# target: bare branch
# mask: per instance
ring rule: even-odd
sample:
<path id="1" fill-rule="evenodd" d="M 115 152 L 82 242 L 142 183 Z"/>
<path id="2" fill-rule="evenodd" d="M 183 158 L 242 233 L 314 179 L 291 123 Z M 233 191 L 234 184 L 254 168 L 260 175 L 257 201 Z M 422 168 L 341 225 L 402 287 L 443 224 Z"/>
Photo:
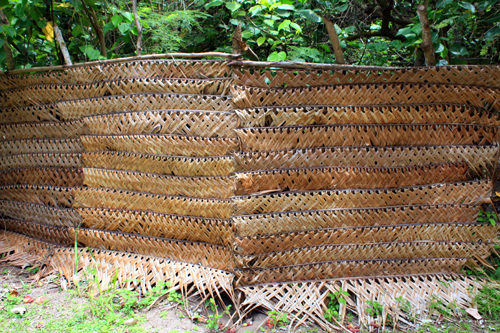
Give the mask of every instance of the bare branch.
<path id="1" fill-rule="evenodd" d="M 141 56 L 142 50 L 142 26 L 140 22 L 139 17 L 137 13 L 137 4 L 139 0 L 133 0 L 133 12 L 138 35 L 136 47 L 137 56 Z"/>

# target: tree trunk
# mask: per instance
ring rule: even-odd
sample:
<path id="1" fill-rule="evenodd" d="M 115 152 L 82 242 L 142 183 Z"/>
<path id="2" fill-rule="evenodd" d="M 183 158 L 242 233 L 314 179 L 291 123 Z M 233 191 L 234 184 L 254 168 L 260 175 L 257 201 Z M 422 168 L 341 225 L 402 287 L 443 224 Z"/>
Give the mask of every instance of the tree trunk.
<path id="1" fill-rule="evenodd" d="M 15 68 L 15 62 L 13 56 L 12 50 L 9 45 L 8 42 L 7 38 L 5 38 L 3 46 L 3 48 L 6 54 L 6 61 L 7 69 L 10 70 L 14 70 Z M 0 10 L 0 24 L 3 25 L 8 25 L 10 24 L 8 19 L 1 9 Z"/>
<path id="2" fill-rule="evenodd" d="M 105 38 L 104 33 L 99 24 L 97 16 L 93 8 L 90 8 L 91 12 L 88 10 L 86 2 L 85 4 L 85 0 L 81 0 L 85 12 L 91 24 L 92 25 L 96 35 L 98 38 L 100 45 L 100 51 L 102 56 L 107 57 L 107 52 L 105 42 Z"/>
<path id="3" fill-rule="evenodd" d="M 421 47 L 424 53 L 425 58 L 427 66 L 436 66 L 435 52 L 433 44 L 427 12 L 427 7 L 421 4 L 417 6 L 417 12 L 421 23 L 422 29 L 422 38 L 423 42 L 421 43 Z"/>
<path id="4" fill-rule="evenodd" d="M 137 29 L 138 37 L 136 46 L 136 50 L 137 56 L 141 56 L 142 50 L 142 28 L 137 12 L 137 4 L 139 0 L 133 0 L 133 12 Z"/>
<path id="5" fill-rule="evenodd" d="M 64 39 L 61 31 L 58 26 L 54 24 L 54 32 L 56 41 L 58 42 L 66 65 L 72 65 L 72 64 L 69 52 L 64 41 Z"/>
<path id="6" fill-rule="evenodd" d="M 340 41 L 336 32 L 334 24 L 329 20 L 323 17 L 324 24 L 325 24 L 332 44 L 336 60 L 338 64 L 345 64 L 345 61 L 342 48 L 340 44 Z"/>

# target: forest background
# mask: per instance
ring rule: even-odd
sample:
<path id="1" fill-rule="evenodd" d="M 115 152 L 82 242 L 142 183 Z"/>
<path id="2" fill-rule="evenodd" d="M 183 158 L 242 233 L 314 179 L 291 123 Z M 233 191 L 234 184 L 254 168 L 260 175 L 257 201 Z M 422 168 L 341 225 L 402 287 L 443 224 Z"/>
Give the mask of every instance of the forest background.
<path id="1" fill-rule="evenodd" d="M 137 38 L 142 29 L 141 54 L 177 52 L 202 52 L 215 51 L 232 53 L 232 36 L 237 26 L 241 25 L 241 37 L 261 60 L 335 63 L 336 59 L 326 24 L 332 22 L 347 64 L 387 66 L 415 66 L 426 65 L 422 48 L 422 27 L 417 14 L 417 5 L 426 4 L 437 65 L 460 64 L 500 64 L 500 0 L 459 1 L 454 0 L 422 1 L 374 0 L 296 0 L 146 0 L 138 1 L 136 7 L 137 21 L 134 16 L 134 1 L 62 0 L 0 0 L 0 70 L 65 64 L 64 53 L 57 41 L 59 35 L 65 42 L 70 59 L 73 63 L 133 56 L 138 54 Z"/>

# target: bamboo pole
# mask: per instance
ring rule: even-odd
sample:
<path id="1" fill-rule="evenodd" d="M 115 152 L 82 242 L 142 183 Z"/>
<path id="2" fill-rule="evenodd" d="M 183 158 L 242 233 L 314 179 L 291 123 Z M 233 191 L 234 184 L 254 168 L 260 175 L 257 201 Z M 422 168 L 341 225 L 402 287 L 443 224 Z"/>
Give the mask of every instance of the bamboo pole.
<path id="1" fill-rule="evenodd" d="M 209 57 L 220 57 L 230 59 L 238 59 L 242 56 L 238 54 L 232 54 L 217 52 L 207 52 L 203 53 L 173 53 L 155 54 L 121 58 L 87 62 L 68 65 L 37 67 L 18 69 L 1 73 L 0 76 L 11 74 L 20 74 L 36 72 L 57 71 L 75 68 L 97 65 L 102 65 L 127 62 L 132 61 L 155 60 L 162 59 L 185 58 L 189 58 L 193 59 Z"/>
<path id="2" fill-rule="evenodd" d="M 340 44 L 340 41 L 335 29 L 333 22 L 323 17 L 323 20 L 328 32 L 333 48 L 336 60 L 338 64 L 345 64 L 345 61 L 342 48 Z"/>

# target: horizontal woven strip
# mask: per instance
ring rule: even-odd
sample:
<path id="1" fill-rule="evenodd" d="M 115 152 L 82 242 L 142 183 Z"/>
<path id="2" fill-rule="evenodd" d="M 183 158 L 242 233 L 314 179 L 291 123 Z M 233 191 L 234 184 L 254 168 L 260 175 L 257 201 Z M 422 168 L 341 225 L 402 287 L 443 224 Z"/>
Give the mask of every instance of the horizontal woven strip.
<path id="1" fill-rule="evenodd" d="M 496 143 L 498 128 L 476 125 L 432 124 L 434 125 L 331 125 L 253 128 L 237 129 L 236 132 L 242 143 L 242 151 L 271 151 L 289 149 L 316 148 L 340 146 L 401 146 L 432 145 L 483 145 Z"/>
<path id="2" fill-rule="evenodd" d="M 235 137 L 234 129 L 238 128 L 238 118 L 236 114 L 228 112 L 208 111 L 174 110 L 163 110 L 159 111 L 151 111 L 129 112 L 92 116 L 83 119 L 88 128 L 88 134 L 105 134 L 109 135 L 124 134 L 176 134 L 193 136 L 214 137 Z"/>
<path id="3" fill-rule="evenodd" d="M 491 249 L 494 245 L 493 243 L 471 242 L 440 242 L 433 241 L 429 242 L 399 242 L 387 243 L 365 244 L 330 245 L 299 248 L 292 250 L 261 255 L 251 256 L 235 255 L 235 266 L 239 268 L 267 268 L 291 265 L 297 265 L 320 262 L 339 260 L 385 259 L 399 259 L 404 258 L 408 259 L 429 257 L 431 258 L 472 257 L 476 256 L 484 259 L 491 255 Z"/>
<path id="4" fill-rule="evenodd" d="M 111 287 L 110 283 L 115 276 L 119 286 L 128 289 L 138 289 L 145 294 L 150 289 L 159 281 L 170 281 L 174 287 L 183 290 L 188 294 L 198 291 L 204 297 L 218 295 L 219 290 L 223 291 L 232 296 L 232 283 L 234 275 L 229 272 L 196 265 L 136 254 L 94 249 L 83 249 L 78 251 L 78 268 L 81 275 L 91 268 L 96 268 L 97 278 L 100 282 L 101 290 L 106 290 Z M 69 281 L 73 281 L 75 252 L 73 248 L 60 247 L 11 232 L 5 232 L 0 235 L 0 253 L 13 251 L 18 254 L 29 255 L 41 262 L 44 261 L 47 266 L 52 267 Z"/>
<path id="5" fill-rule="evenodd" d="M 105 169 L 84 168 L 83 172 L 85 179 L 84 184 L 91 187 L 103 187 L 121 189 L 152 193 L 193 197 L 210 198 L 221 198 L 226 199 L 231 197 L 234 193 L 234 177 L 190 177 L 170 176 L 148 173 L 129 171 L 121 171 Z"/>
<path id="6" fill-rule="evenodd" d="M 214 138 L 194 137 L 175 135 L 160 135 L 143 134 L 141 135 L 86 135 L 81 137 L 82 143 L 86 150 L 91 151 L 113 150 L 117 151 L 137 153 L 145 153 L 165 155 L 196 156 L 205 156 L 226 155 L 233 151 L 239 150 L 239 143 L 237 139 L 233 138 Z"/>
<path id="7" fill-rule="evenodd" d="M 247 255 L 255 255 L 267 253 L 284 251 L 304 247 L 340 244 L 380 243 L 397 242 L 446 241 L 486 242 L 487 243 L 494 242 L 500 229 L 489 224 L 469 223 L 433 223 L 429 224 L 405 224 L 393 226 L 355 227 L 310 230 L 306 231 L 258 236 L 235 237 L 235 244 L 234 248 L 236 253 Z M 401 258 L 407 258 L 402 252 Z"/>
<path id="8" fill-rule="evenodd" d="M 44 241 L 67 246 L 74 245 L 74 231 L 66 226 L 56 226 L 45 224 L 16 220 L 0 219 L 0 226 L 2 229 L 23 234 L 34 238 L 43 239 Z"/>
<path id="9" fill-rule="evenodd" d="M 17 107 L 0 109 L 1 114 L 0 123 L 49 121 L 49 122 L 77 120 L 85 116 L 128 111 L 139 111 L 150 110 L 173 109 L 206 110 L 213 111 L 228 111 L 232 108 L 231 98 L 227 96 L 194 95 L 172 94 L 146 94 L 137 94 L 94 98 L 70 101 L 63 101 L 49 105 L 22 107 Z"/>
<path id="10" fill-rule="evenodd" d="M 279 87 L 308 86 L 356 83 L 386 83 L 393 82 L 414 83 L 418 82 L 423 83 L 467 84 L 481 86 L 492 86 L 499 87 L 500 69 L 496 66 L 465 66 L 430 67 L 386 69 L 379 68 L 375 69 L 354 69 L 310 70 L 301 68 L 293 69 L 254 69 L 250 67 L 234 67 L 234 78 L 235 84 L 262 87 Z"/>
<path id="11" fill-rule="evenodd" d="M 76 120 L 78 121 L 37 123 L 26 123 L 6 124 L 0 125 L 0 139 L 7 140 L 25 139 L 48 138 L 61 138 L 65 139 L 70 138 L 76 138 L 85 133 L 84 122 Z"/>
<path id="12" fill-rule="evenodd" d="M 73 139 L 24 139 L 18 140 L 0 141 L 0 156 L 36 153 L 78 153 L 83 150 L 82 141 L 78 138 Z"/>
<path id="13" fill-rule="evenodd" d="M 156 211 L 154 212 L 189 216 L 206 217 L 213 218 L 226 219 L 230 218 L 233 210 L 233 201 L 225 199 L 205 199 L 175 196 L 170 196 L 120 190 L 96 188 L 76 188 L 73 190 L 74 200 L 74 207 L 114 208 L 119 209 L 146 210 Z"/>
<path id="14" fill-rule="evenodd" d="M 78 226 L 82 219 L 77 211 L 71 208 L 64 208 L 52 207 L 43 205 L 24 202 L 0 200 L 0 214 L 17 220 L 30 221 L 56 226 Z"/>
<path id="15" fill-rule="evenodd" d="M 500 90 L 496 88 L 446 84 L 392 83 L 382 84 L 363 84 L 324 86 L 278 89 L 252 88 L 237 86 L 232 86 L 232 92 L 235 108 L 247 108 L 265 106 L 288 106 L 311 105 L 372 105 L 381 104 L 386 105 L 436 103 L 454 103 L 471 105 L 479 107 L 490 107 L 499 109 L 498 95 Z"/>
<path id="16" fill-rule="evenodd" d="M 34 153 L 30 154 L 19 154 L 0 157 L 0 171 L 19 168 L 40 167 L 45 167 L 52 166 L 68 168 L 79 168 L 82 166 L 80 153 Z"/>
<path id="17" fill-rule="evenodd" d="M 341 209 L 302 211 L 293 211 L 280 213 L 234 216 L 235 231 L 237 236 L 251 236 L 327 228 L 366 226 L 411 224 L 428 223 L 467 222 L 475 222 L 481 208 L 477 205 L 445 204 L 443 205 L 424 205 L 375 208 Z"/>
<path id="18" fill-rule="evenodd" d="M 89 167 L 137 171 L 180 176 L 227 176 L 234 172 L 234 162 L 232 156 L 193 157 L 169 156 L 163 156 L 148 154 L 121 152 L 101 151 L 95 152 L 86 152 L 82 154 L 82 160 L 84 165 Z"/>
<path id="19" fill-rule="evenodd" d="M 375 207 L 407 205 L 458 203 L 479 203 L 488 201 L 491 185 L 489 181 L 476 181 L 459 183 L 419 186 L 386 190 L 355 190 L 321 191 L 293 192 L 274 194 L 233 197 L 235 208 L 234 215 L 241 215 L 291 211 L 325 209 Z"/>
<path id="20" fill-rule="evenodd" d="M 458 273 L 467 260 L 464 258 L 427 258 L 425 259 L 395 259 L 391 260 L 383 259 L 366 260 L 336 261 L 312 264 L 287 266 L 267 269 L 244 269 L 246 270 L 235 269 L 236 286 L 240 287 L 245 286 L 264 283 L 273 283 L 289 281 L 320 280 L 325 279 L 371 277 L 398 275 L 421 274 L 452 273 Z"/>
<path id="21" fill-rule="evenodd" d="M 236 171 L 247 171 L 294 168 L 313 167 L 342 166 L 382 167 L 413 166 L 417 165 L 447 163 L 456 163 L 465 162 L 474 172 L 479 173 L 483 170 L 493 172 L 494 162 L 498 153 L 498 146 L 419 146 L 415 147 L 350 147 L 318 148 L 261 152 L 235 153 Z"/>
<path id="22" fill-rule="evenodd" d="M 0 200 L 18 201 L 61 208 L 71 208 L 73 201 L 72 188 L 35 185 L 10 185 L 8 186 L 0 186 Z"/>
<path id="23" fill-rule="evenodd" d="M 465 276 L 454 274 L 434 274 L 430 275 L 418 274 L 419 275 L 393 277 L 383 276 L 375 278 L 352 278 L 332 280 L 291 282 L 283 283 L 264 284 L 238 288 L 244 295 L 242 306 L 244 313 L 260 306 L 269 311 L 273 310 L 280 313 L 290 313 L 299 318 L 294 321 L 294 325 L 300 325 L 309 320 L 313 321 L 325 330 L 341 330 L 340 327 L 332 325 L 323 318 L 330 299 L 329 295 L 336 293 L 342 290 L 348 293 L 349 297 L 343 296 L 347 304 L 340 304 L 341 323 L 346 315 L 346 305 L 350 310 L 355 312 L 360 321 L 368 326 L 373 320 L 373 315 L 365 310 L 372 307 L 369 302 L 376 301 L 384 305 L 384 315 L 390 315 L 397 322 L 406 323 L 414 317 L 418 320 L 427 318 L 432 311 L 429 300 L 434 296 L 438 296 L 444 307 L 451 306 L 465 310 L 472 306 L 474 296 L 482 284 L 474 276 Z M 408 302 L 409 313 L 402 312 L 400 298 Z"/>
<path id="24" fill-rule="evenodd" d="M 22 168 L 5 171 L 0 171 L 0 186 L 21 184 L 42 185 L 47 185 L 61 187 L 68 187 L 83 186 L 84 176 L 80 168 L 41 167 L 36 167 L 34 168 Z"/>
<path id="25" fill-rule="evenodd" d="M 228 95 L 230 87 L 230 80 L 225 78 L 223 79 L 173 79 L 151 78 L 136 78 L 132 79 L 122 79 L 101 81 L 93 83 L 83 84 L 54 84 L 30 86 L 23 88 L 0 91 L 0 96 L 3 100 L 2 107 L 8 107 L 27 106 L 45 104 L 51 104 L 63 100 L 73 100 L 106 96 L 120 95 L 142 93 L 158 93 L 191 94 Z"/>
<path id="26" fill-rule="evenodd" d="M 467 105 L 449 104 L 412 104 L 408 105 L 388 105 L 366 106 L 308 106 L 286 107 L 264 107 L 234 110 L 241 120 L 241 127 L 260 127 L 279 126 L 312 125 L 357 124 L 406 124 L 453 123 L 476 124 L 498 126 L 500 123 L 498 119 L 483 109 Z"/>
<path id="27" fill-rule="evenodd" d="M 232 267 L 231 253 L 230 249 L 216 245 L 206 243 L 183 241 L 168 239 L 105 231 L 83 228 L 78 228 L 77 233 L 77 238 L 78 242 L 89 247 L 152 256 L 209 267 L 225 270 L 230 270 Z"/>
<path id="28" fill-rule="evenodd" d="M 8 89 L 24 87 L 31 85 L 42 84 L 71 83 L 88 83 L 99 81 L 116 79 L 150 77 L 173 78 L 195 78 L 199 79 L 227 77 L 230 73 L 230 69 L 227 65 L 227 61 L 202 60 L 180 60 L 139 60 L 120 63 L 108 64 L 103 64 L 66 69 L 62 71 L 20 75 L 8 75 L 0 77 L 0 89 L 4 90 Z"/>
<path id="29" fill-rule="evenodd" d="M 232 247 L 233 241 L 234 229 L 231 220 L 204 218 L 199 218 L 146 211 L 122 209 L 92 208 L 75 208 L 75 212 L 81 217 L 81 222 L 82 226 L 93 229 L 98 229 L 136 234 L 148 236 L 203 242 Z"/>
<path id="30" fill-rule="evenodd" d="M 235 195 L 243 195 L 254 194 L 272 190 L 279 191 L 320 190 L 339 189 L 355 189 L 390 188 L 463 181 L 471 178 L 467 164 L 453 164 L 448 163 L 420 166 L 383 168 L 375 167 L 328 167 L 259 171 L 236 174 L 236 188 Z"/>

